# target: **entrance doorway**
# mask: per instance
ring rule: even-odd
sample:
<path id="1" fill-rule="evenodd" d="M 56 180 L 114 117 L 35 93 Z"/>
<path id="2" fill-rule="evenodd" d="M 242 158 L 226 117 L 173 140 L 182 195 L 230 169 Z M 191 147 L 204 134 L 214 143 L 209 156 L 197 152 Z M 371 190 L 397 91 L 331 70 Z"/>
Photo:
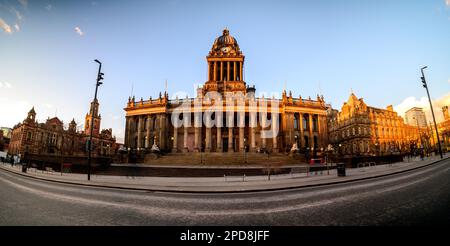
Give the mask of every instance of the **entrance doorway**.
<path id="1" fill-rule="evenodd" d="M 222 139 L 223 147 L 222 145 L 223 152 L 228 152 L 228 138 L 224 138 Z"/>

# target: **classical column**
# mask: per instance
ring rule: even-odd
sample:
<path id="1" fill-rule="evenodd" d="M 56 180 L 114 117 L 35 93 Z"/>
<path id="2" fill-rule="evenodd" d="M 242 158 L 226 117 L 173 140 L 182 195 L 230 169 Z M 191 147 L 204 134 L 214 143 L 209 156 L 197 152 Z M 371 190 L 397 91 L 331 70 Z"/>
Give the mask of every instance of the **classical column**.
<path id="1" fill-rule="evenodd" d="M 199 152 L 200 150 L 199 145 L 200 129 L 202 129 L 198 127 L 194 127 L 194 147 L 196 152 Z"/>
<path id="2" fill-rule="evenodd" d="M 221 60 L 220 65 L 220 81 L 223 81 L 223 63 Z"/>
<path id="3" fill-rule="evenodd" d="M 219 127 L 218 127 L 216 128 L 217 132 L 217 145 L 216 152 L 222 152 L 222 139 L 221 132 L 222 130 L 221 129 L 223 128 Z"/>
<path id="4" fill-rule="evenodd" d="M 212 80 L 211 79 L 211 62 L 208 62 L 208 71 L 207 69 L 208 73 L 208 81 Z"/>
<path id="5" fill-rule="evenodd" d="M 233 63 L 233 80 L 236 81 L 237 81 L 237 64 L 235 60 Z"/>
<path id="6" fill-rule="evenodd" d="M 138 140 L 137 147 L 138 149 L 142 148 L 142 123 L 143 125 L 142 120 L 144 119 L 140 116 L 139 115 L 138 126 L 138 130 L 137 128 L 138 134 Z"/>
<path id="7" fill-rule="evenodd" d="M 262 134 L 260 134 L 262 142 L 262 148 L 266 148 L 267 144 L 266 146 L 266 134 L 264 129 L 265 128 L 261 127 L 261 131 L 260 133 Z M 263 125 L 265 126 L 267 123 L 266 124 L 267 118 L 267 114 L 263 117 L 262 118 L 262 124 L 260 125 L 264 126 Z"/>
<path id="8" fill-rule="evenodd" d="M 308 147 L 303 145 L 305 145 L 304 140 L 304 132 L 303 119 L 304 115 L 301 113 L 299 113 L 300 134 L 299 138 L 300 142 L 300 146 L 298 147 Z"/>
<path id="9" fill-rule="evenodd" d="M 168 129 L 165 127 L 165 123 L 164 123 L 166 118 L 164 114 L 161 114 L 159 118 L 159 147 L 161 148 L 165 148 L 169 149 L 171 147 L 166 145 L 167 137 L 165 133 L 165 131 Z"/>
<path id="10" fill-rule="evenodd" d="M 243 66 L 242 62 L 239 62 L 239 68 L 240 76 L 239 74 L 240 80 L 241 81 L 243 81 L 243 68 L 242 70 Z"/>
<path id="11" fill-rule="evenodd" d="M 131 146 L 130 141 L 130 117 L 126 117 L 126 123 L 125 140 L 125 145 L 128 149 Z"/>
<path id="12" fill-rule="evenodd" d="M 277 117 L 274 117 L 272 113 L 272 127 L 273 133 L 272 131 L 273 136 L 272 141 L 273 139 L 273 144 L 272 149 L 274 153 L 278 152 L 277 141 L 278 129 L 278 124 Z"/>
<path id="13" fill-rule="evenodd" d="M 251 148 L 252 152 L 255 152 L 256 150 L 256 129 L 255 127 L 251 127 L 250 129 L 251 135 Z"/>
<path id="14" fill-rule="evenodd" d="M 172 152 L 175 153 L 177 152 L 177 146 L 178 132 L 178 128 L 176 127 L 174 127 L 174 131 L 173 142 Z"/>
<path id="15" fill-rule="evenodd" d="M 239 147 L 240 151 L 244 151 L 245 150 L 244 145 L 244 127 L 239 127 Z"/>
<path id="16" fill-rule="evenodd" d="M 217 81 L 217 63 L 215 60 L 213 68 L 213 75 L 214 81 Z"/>
<path id="17" fill-rule="evenodd" d="M 183 152 L 188 152 L 188 146 L 187 142 L 188 138 L 188 129 L 185 125 L 183 128 L 184 128 L 184 136 L 183 143 L 184 141 L 183 145 L 184 147 Z"/>
<path id="18" fill-rule="evenodd" d="M 313 134 L 313 127 L 312 118 L 312 114 L 309 114 L 309 136 L 310 140 L 309 143 L 310 147 L 314 147 L 314 146 L 313 139 L 314 141 Z"/>
<path id="19" fill-rule="evenodd" d="M 233 127 L 228 127 L 228 152 L 234 152 L 233 145 Z"/>
<path id="20" fill-rule="evenodd" d="M 225 62 L 227 63 L 227 81 L 231 81 L 230 76 L 230 62 L 229 61 Z"/>
<path id="21" fill-rule="evenodd" d="M 206 127 L 206 131 L 205 144 L 206 145 L 205 148 L 205 152 L 210 152 L 211 148 L 211 129 L 210 127 Z"/>
<path id="22" fill-rule="evenodd" d="M 147 122 L 146 127 L 147 131 L 146 132 L 146 141 L 145 145 L 147 145 L 144 147 L 148 148 L 151 147 L 150 144 L 150 124 L 151 120 L 150 116 L 147 116 Z"/>

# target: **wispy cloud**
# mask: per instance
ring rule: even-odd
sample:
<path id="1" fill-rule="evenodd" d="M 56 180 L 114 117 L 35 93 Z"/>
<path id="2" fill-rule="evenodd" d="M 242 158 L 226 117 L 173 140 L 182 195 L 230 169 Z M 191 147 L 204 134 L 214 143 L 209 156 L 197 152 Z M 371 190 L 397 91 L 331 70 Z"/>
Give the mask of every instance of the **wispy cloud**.
<path id="1" fill-rule="evenodd" d="M 12 88 L 12 85 L 10 83 L 6 82 L 0 82 L 0 88 Z"/>
<path id="2" fill-rule="evenodd" d="M 0 19 L 0 29 L 1 27 L 4 31 L 4 32 L 8 33 L 12 33 L 12 30 L 10 26 L 1 18 Z"/>
<path id="3" fill-rule="evenodd" d="M 12 7 L 11 7 L 10 11 L 15 14 L 18 21 L 22 21 L 23 20 L 23 16 L 16 8 Z"/>
<path id="4" fill-rule="evenodd" d="M 17 32 L 20 31 L 20 26 L 16 23 L 14 26 Z"/>
<path id="5" fill-rule="evenodd" d="M 45 8 L 48 12 L 49 11 L 52 9 L 52 5 L 51 4 L 47 4 L 49 5 L 45 6 Z"/>
<path id="6" fill-rule="evenodd" d="M 75 32 L 81 36 L 85 35 L 84 34 L 84 32 L 82 32 L 82 31 L 78 26 L 76 27 L 75 28 Z"/>
<path id="7" fill-rule="evenodd" d="M 19 3 L 25 8 L 27 8 L 28 2 L 27 0 L 18 0 Z"/>

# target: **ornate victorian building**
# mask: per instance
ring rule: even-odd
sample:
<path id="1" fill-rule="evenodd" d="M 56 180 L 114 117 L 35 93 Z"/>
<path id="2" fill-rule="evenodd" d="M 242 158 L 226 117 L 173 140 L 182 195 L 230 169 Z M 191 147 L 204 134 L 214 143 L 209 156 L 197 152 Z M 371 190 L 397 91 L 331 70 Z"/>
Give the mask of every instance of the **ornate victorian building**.
<path id="1" fill-rule="evenodd" d="M 438 131 L 442 149 L 444 152 L 449 151 L 450 151 L 450 116 L 448 108 L 448 106 L 443 106 L 442 108 L 442 112 L 444 119 L 444 120 L 438 123 L 437 124 Z M 428 134 L 431 138 L 430 142 L 433 147 L 436 147 L 437 143 L 437 138 L 435 129 L 434 125 L 430 122 L 428 128 Z"/>
<path id="2" fill-rule="evenodd" d="M 340 112 L 335 111 L 330 114 L 330 118 L 328 123 L 330 143 L 334 145 L 334 149 L 342 154 L 355 155 L 382 155 L 409 151 L 411 144 L 421 144 L 421 133 L 426 132 L 426 128 L 421 128 L 405 124 L 402 117 L 398 116 L 391 105 L 384 109 L 367 106 L 362 98 L 358 99 L 352 92 L 349 98 L 343 105 Z"/>
<path id="3" fill-rule="evenodd" d="M 85 156 L 87 152 L 86 143 L 89 138 L 89 120 L 94 119 L 98 121 L 94 124 L 93 137 L 93 156 L 108 156 L 114 154 L 117 150 L 116 139 L 112 135 L 112 129 L 105 129 L 100 131 L 100 115 L 98 115 L 98 102 L 92 102 L 90 113 L 86 115 L 85 132 L 77 132 L 77 126 L 74 120 L 70 122 L 67 129 L 64 128 L 63 122 L 56 117 L 47 119 L 45 123 L 38 123 L 36 120 L 36 113 L 33 107 L 29 112 L 27 117 L 23 122 L 16 125 L 12 131 L 10 144 L 8 153 L 14 155 L 19 155 L 24 156 L 25 154 L 48 155 Z"/>
<path id="4" fill-rule="evenodd" d="M 281 98 L 269 97 L 271 98 L 255 97 L 256 90 L 254 86 L 249 86 L 243 77 L 245 58 L 235 38 L 225 29 L 222 35 L 215 40 L 206 59 L 208 66 L 207 81 L 198 90 L 195 98 L 175 99 L 169 100 L 168 92 L 160 93 L 158 98 L 148 100 L 129 98 L 126 108 L 126 121 L 125 148 L 139 152 L 146 152 L 156 145 L 163 151 L 179 153 L 198 152 L 218 152 L 223 153 L 248 151 L 253 152 L 268 151 L 273 153 L 288 151 L 295 145 L 306 150 L 320 150 L 328 145 L 326 113 L 328 107 L 325 103 L 323 97 L 318 97 L 314 100 L 300 97 L 294 98 L 290 92 L 283 91 Z"/>

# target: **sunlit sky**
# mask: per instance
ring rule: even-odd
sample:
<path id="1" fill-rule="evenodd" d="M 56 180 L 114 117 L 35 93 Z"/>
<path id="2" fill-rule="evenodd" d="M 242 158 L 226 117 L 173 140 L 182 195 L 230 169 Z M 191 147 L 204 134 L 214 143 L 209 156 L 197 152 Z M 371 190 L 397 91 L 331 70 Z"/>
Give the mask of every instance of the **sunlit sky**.
<path id="1" fill-rule="evenodd" d="M 436 102 L 436 116 L 441 119 L 440 106 L 450 103 L 450 0 L 398 1 L 220 1 L 101 1 L 0 0 L 0 126 L 11 127 L 23 120 L 31 107 L 35 106 L 38 120 L 43 121 L 56 115 L 67 124 L 74 117 L 81 127 L 93 96 L 98 65 L 92 60 L 97 59 L 103 62 L 104 83 L 99 89 L 100 111 L 102 115 L 102 128 L 112 128 L 119 141 L 123 141 L 125 122 L 124 108 L 131 93 L 138 98 L 157 97 L 160 91 L 164 91 L 166 79 L 169 95 L 184 92 L 194 97 L 194 85 L 204 83 L 207 78 L 206 57 L 215 38 L 220 36 L 225 26 L 236 39 L 245 56 L 245 81 L 256 86 L 258 92 L 281 93 L 282 89 L 292 90 L 294 96 L 313 97 L 321 93 L 333 107 L 339 109 L 352 91 L 371 106 L 384 108 L 391 103 L 400 115 L 412 106 L 427 107 L 426 92 L 420 83 L 420 68 L 427 65 L 426 75 L 432 97 Z"/>

